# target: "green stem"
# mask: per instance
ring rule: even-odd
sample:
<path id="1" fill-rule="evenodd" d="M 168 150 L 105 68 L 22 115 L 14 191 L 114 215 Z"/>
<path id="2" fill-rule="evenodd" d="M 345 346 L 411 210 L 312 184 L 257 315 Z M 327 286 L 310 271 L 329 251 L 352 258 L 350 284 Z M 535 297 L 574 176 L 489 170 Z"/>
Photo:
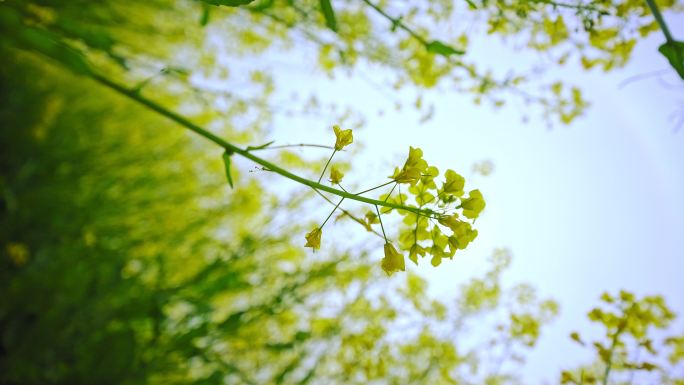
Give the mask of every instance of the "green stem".
<path id="1" fill-rule="evenodd" d="M 329 146 L 316 144 L 310 144 L 300 143 L 300 144 L 278 145 L 265 147 L 263 148 L 254 148 L 249 151 L 257 151 L 266 150 L 279 149 L 297 147 L 313 147 L 327 149 L 334 149 L 334 147 L 333 146 Z"/>
<path id="2" fill-rule="evenodd" d="M 332 211 L 323 223 L 319 228 L 319 229 L 323 230 L 322 229 L 330 218 L 334 213 L 345 198 L 341 198 L 341 199 L 336 205 Z"/>
<path id="3" fill-rule="evenodd" d="M 326 163 L 322 172 L 318 180 L 318 183 L 320 183 L 332 159 L 337 151 L 336 149 L 333 149 L 333 151 L 330 157 Z"/>
<path id="4" fill-rule="evenodd" d="M 620 336 L 623 331 L 625 326 L 623 320 L 623 325 L 620 325 L 617 330 L 612 339 L 611 346 L 609 353 L 608 362 L 607 361 L 602 383 L 603 385 L 607 385 L 610 372 L 612 368 L 612 359 Z"/>
<path id="5" fill-rule="evenodd" d="M 343 208 L 339 208 L 341 212 L 356 222 L 365 227 L 367 226 L 365 222 L 344 209 Z M 334 206 L 336 205 L 335 203 L 319 191 L 314 189 L 313 191 L 320 196 L 329 203 Z M 376 231 L 372 229 L 368 230 L 382 238 L 383 236 L 379 233 Z"/>
<path id="6" fill-rule="evenodd" d="M 186 128 L 229 151 L 251 160 L 260 165 L 289 179 L 312 188 L 324 191 L 349 199 L 373 205 L 381 206 L 411 212 L 425 216 L 431 216 L 435 214 L 429 210 L 424 210 L 368 198 L 333 188 L 296 175 L 266 160 L 252 154 L 248 151 L 228 142 L 214 134 L 193 123 L 184 117 L 174 112 L 167 109 L 153 101 L 101 75 L 94 73 L 88 74 L 95 80 L 101 84 L 129 98 Z"/>
<path id="7" fill-rule="evenodd" d="M 386 202 L 389 198 L 393 192 L 396 187 L 398 186 L 398 182 L 394 184 L 394 185 L 391 189 L 389 193 L 383 201 Z"/>
<path id="8" fill-rule="evenodd" d="M 576 4 L 567 3 L 548 0 L 533 0 L 533 2 L 542 3 L 550 5 L 557 7 L 572 9 L 589 11 L 594 12 L 599 12 L 597 13 L 608 15 L 608 11 L 601 10 L 592 5 Z"/>
<path id="9" fill-rule="evenodd" d="M 398 194 L 400 202 L 400 204 L 404 204 L 401 192 L 401 188 L 399 184 L 398 186 Z"/>
<path id="10" fill-rule="evenodd" d="M 377 189 L 388 185 L 396 181 L 392 180 L 388 182 L 372 188 L 365 190 L 361 192 L 355 193 L 355 195 L 360 195 Z"/>
<path id="11" fill-rule="evenodd" d="M 387 239 L 386 235 L 382 221 L 380 212 L 377 205 L 375 205 L 376 210 L 381 227 L 382 233 L 386 243 L 390 243 L 389 242 Z"/>
<path id="12" fill-rule="evenodd" d="M 401 20 L 401 18 L 396 18 L 390 15 L 377 5 L 368 0 L 361 0 L 365 3 L 372 8 L 381 15 L 391 22 L 393 26 L 395 26 L 405 31 L 411 36 L 422 44 L 425 45 L 430 44 L 427 40 L 418 34 L 412 29 L 407 26 Z"/>
<path id="13" fill-rule="evenodd" d="M 667 42 L 669 43 L 673 43 L 674 39 L 671 34 L 668 27 L 663 18 L 654 0 L 646 0 L 646 2 L 654 16 L 656 20 L 664 34 Z"/>
<path id="14" fill-rule="evenodd" d="M 414 244 L 417 244 L 417 232 L 419 225 L 420 218 L 418 214 L 416 214 L 416 225 L 414 229 Z M 423 183 L 420 193 L 421 196 L 424 193 L 425 189 L 425 185 Z M 421 204 L 420 204 L 419 208 L 422 208 L 424 204 L 425 203 Z"/>

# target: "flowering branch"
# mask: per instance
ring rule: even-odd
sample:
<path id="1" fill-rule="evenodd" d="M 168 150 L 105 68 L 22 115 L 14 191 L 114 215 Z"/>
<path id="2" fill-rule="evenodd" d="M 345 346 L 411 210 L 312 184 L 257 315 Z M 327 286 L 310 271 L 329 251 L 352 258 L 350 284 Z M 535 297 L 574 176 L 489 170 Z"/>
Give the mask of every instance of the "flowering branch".
<path id="1" fill-rule="evenodd" d="M 439 187 L 434 180 L 439 174 L 438 168 L 427 165 L 419 148 L 410 148 L 408 158 L 402 167 L 395 169 L 388 183 L 381 184 L 378 188 L 394 182 L 393 189 L 379 200 L 361 196 L 375 188 L 354 194 L 349 192 L 340 186 L 341 190 L 321 183 L 323 173 L 318 182 L 299 176 L 254 154 L 253 151 L 268 148 L 272 143 L 242 148 L 221 138 L 183 116 L 142 95 L 139 87 L 129 88 L 101 74 L 92 68 L 80 50 L 66 43 L 57 34 L 25 25 L 17 18 L 9 17 L 9 27 L 18 31 L 15 43 L 21 48 L 34 51 L 55 60 L 78 75 L 85 76 L 190 130 L 224 149 L 223 159 L 228 182 L 232 188 L 231 157 L 236 154 L 259 164 L 262 168 L 314 189 L 317 193 L 326 192 L 342 197 L 324 223 L 325 224 L 338 208 L 344 212 L 340 206 L 344 199 L 354 200 L 374 206 L 378 215 L 367 212 L 364 226 L 372 232 L 372 224 L 379 223 L 385 240 L 385 257 L 380 264 L 387 274 L 405 270 L 404 257 L 387 238 L 380 216 L 395 209 L 405 217 L 403 223 L 409 226 L 416 224 L 415 229 L 411 227 L 399 232 L 398 247 L 403 250 L 409 250 L 409 259 L 417 264 L 417 256 L 433 255 L 432 265 L 437 266 L 443 257 L 452 258 L 457 249 L 463 249 L 478 235 L 471 225 L 486 205 L 479 190 L 472 190 L 466 195 L 464 189 L 464 178 L 449 169 L 444 175 L 446 179 Z M 352 131 L 333 126 L 336 138 L 333 155 L 353 142 Z M 318 250 L 320 244 L 323 224 L 306 234 L 307 246 Z M 413 205 L 405 204 L 406 199 L 400 192 L 398 197 L 391 197 L 398 184 L 407 184 L 415 201 Z M 330 179 L 331 184 L 339 186 L 343 174 L 332 165 Z M 424 208 L 425 203 L 437 199 L 433 206 L 435 210 Z M 332 159 L 327 162 L 323 174 Z M 461 204 L 453 208 L 455 201 Z M 425 217 L 438 220 L 429 221 Z M 380 207 L 386 208 L 381 213 Z M 411 214 L 415 214 L 415 222 Z"/>
<path id="2" fill-rule="evenodd" d="M 186 128 L 207 139 L 225 149 L 228 153 L 237 154 L 251 160 L 256 163 L 275 173 L 299 183 L 310 187 L 337 195 L 344 198 L 361 202 L 415 213 L 423 216 L 434 217 L 439 215 L 431 210 L 423 210 L 390 202 L 385 202 L 365 197 L 347 192 L 304 178 L 286 170 L 264 159 L 253 154 L 248 150 L 239 147 L 223 139 L 203 128 L 193 123 L 186 118 L 174 112 L 169 110 L 136 92 L 99 74 L 92 72 L 90 76 L 101 84 L 135 101 Z"/>

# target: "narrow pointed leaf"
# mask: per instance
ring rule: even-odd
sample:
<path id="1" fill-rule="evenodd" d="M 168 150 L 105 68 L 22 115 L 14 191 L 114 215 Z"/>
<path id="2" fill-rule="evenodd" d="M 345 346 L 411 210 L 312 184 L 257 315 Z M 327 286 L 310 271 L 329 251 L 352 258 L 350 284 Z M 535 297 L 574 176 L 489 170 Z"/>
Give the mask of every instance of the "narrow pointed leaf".
<path id="1" fill-rule="evenodd" d="M 263 1 L 252 8 L 255 11 L 261 11 L 269 8 L 273 5 L 274 1 L 275 0 L 265 0 Z"/>
<path id="2" fill-rule="evenodd" d="M 227 180 L 230 187 L 233 188 L 233 182 L 231 174 L 231 155 L 233 155 L 226 151 L 226 152 L 223 153 L 223 158 L 225 169 Z"/>
<path id="3" fill-rule="evenodd" d="M 238 7 L 240 6 L 247 5 L 253 2 L 255 0 L 200 0 L 206 3 L 212 5 L 221 6 Z"/>
<path id="4" fill-rule="evenodd" d="M 335 15 L 332 5 L 330 0 L 320 0 L 320 7 L 325 19 L 326 25 L 328 28 L 336 32 L 337 32 L 337 27 Z"/>
<path id="5" fill-rule="evenodd" d="M 667 58 L 670 64 L 684 81 L 684 42 L 680 41 L 672 41 L 662 44 L 658 49 L 661 54 Z"/>
<path id="6" fill-rule="evenodd" d="M 441 55 L 447 57 L 451 55 L 463 55 L 465 52 L 461 50 L 458 50 L 437 40 L 435 40 L 430 42 L 425 46 L 428 51 L 429 52 Z"/>
<path id="7" fill-rule="evenodd" d="M 200 25 L 203 27 L 207 25 L 209 21 L 210 17 L 210 7 L 205 3 L 204 2 L 203 7 L 202 14 L 200 20 Z"/>
<path id="8" fill-rule="evenodd" d="M 276 141 L 270 141 L 270 142 L 257 146 L 248 146 L 246 149 L 247 151 L 264 149 L 265 148 L 273 144 Z"/>

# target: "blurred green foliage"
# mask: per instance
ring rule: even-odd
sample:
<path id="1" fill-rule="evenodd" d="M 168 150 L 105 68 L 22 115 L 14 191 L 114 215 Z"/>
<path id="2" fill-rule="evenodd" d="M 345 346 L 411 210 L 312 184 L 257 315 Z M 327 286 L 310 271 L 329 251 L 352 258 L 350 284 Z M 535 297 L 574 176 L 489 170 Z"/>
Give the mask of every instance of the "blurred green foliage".
<path id="1" fill-rule="evenodd" d="M 443 81 L 498 103 L 501 92 L 520 94 L 521 77 L 499 80 L 454 56 L 469 45 L 466 35 L 443 42 L 428 39 L 430 22 L 444 22 L 454 9 L 449 1 L 408 9 L 387 28 L 375 19 L 388 19 L 362 4 L 337 7 L 337 3 L 264 1 L 237 9 L 212 6 L 250 2 L 192 1 L 107 2 L 42 0 L 28 1 L 6 0 L 0 4 L 0 85 L 0 384 L 365 384 L 370 383 L 501 384 L 524 383 L 517 375 L 524 357 L 559 310 L 554 301 L 539 299 L 528 285 L 503 286 L 501 276 L 511 261 L 507 250 L 495 250 L 488 271 L 457 290 L 451 302 L 438 302 L 427 295 L 427 282 L 410 273 L 386 280 L 363 249 L 352 256 L 339 250 L 310 258 L 293 238 L 299 237 L 303 226 L 273 213 L 289 216 L 302 205 L 301 199 L 285 203 L 267 188 L 268 176 L 249 177 L 232 168 L 235 189 L 229 191 L 219 149 L 211 148 L 161 117 L 78 75 L 94 68 L 126 82 L 145 93 L 239 143 L 261 143 L 273 111 L 269 99 L 274 87 L 270 74 L 257 71 L 246 74 L 256 92 L 226 95 L 189 80 L 192 75 L 227 81 L 231 73 L 218 59 L 257 56 L 275 45 L 296 43 L 291 33 L 300 30 L 317 48 L 320 68 L 332 74 L 336 68 L 353 68 L 361 58 L 394 69 L 396 86 L 434 87 Z M 636 31 L 643 36 L 653 31 L 653 22 L 642 19 L 644 5 L 636 2 L 596 3 L 597 11 L 583 6 L 572 23 L 583 23 L 591 49 L 575 47 L 556 4 L 549 2 L 483 2 L 468 5 L 485 17 L 491 33 L 529 39 L 530 49 L 545 52 L 573 46 L 589 67 L 599 64 L 607 70 L 628 60 Z M 663 349 L 648 336 L 651 329 L 666 327 L 674 316 L 659 297 L 635 298 L 627 292 L 602 300 L 618 309 L 592 311 L 589 317 L 605 326 L 607 341 L 596 341 L 597 367 L 561 374 L 562 382 L 608 381 L 608 372 L 666 371 L 658 360 L 627 360 L 630 346 L 670 359 L 668 369 L 682 363 L 684 338 L 673 334 L 662 340 Z M 578 90 L 553 82 L 547 98 L 534 99 L 568 123 L 585 108 Z M 206 30 L 232 37 L 229 54 L 205 49 Z M 614 32 L 611 21 L 601 25 L 603 13 L 634 23 L 636 30 Z M 314 168 L 299 156 L 285 152 L 279 162 L 298 169 Z M 461 193 L 462 180 L 450 172 L 445 190 Z M 656 378 L 663 383 L 682 384 L 682 377 L 671 371 Z M 479 213 L 484 208 L 480 198 L 471 195 L 468 210 Z M 331 10 L 317 11 L 334 4 L 336 34 L 331 39 Z M 468 228 L 462 231 L 456 246 L 473 240 Z M 228 100 L 226 109 L 212 108 L 218 96 Z M 402 241 L 419 256 L 416 238 Z M 389 29 L 409 34 L 384 36 L 377 31 Z"/>
<path id="2" fill-rule="evenodd" d="M 588 314 L 589 320 L 600 325 L 606 334 L 591 344 L 596 355 L 596 362 L 572 371 L 562 371 L 561 376 L 561 384 L 572 383 L 576 384 L 615 383 L 650 383 L 684 385 L 684 376 L 681 371 L 684 366 L 684 335 L 677 335 L 668 330 L 676 315 L 669 309 L 662 296 L 646 296 L 639 298 L 630 292 L 622 290 L 615 296 L 606 292 L 601 297 L 601 306 L 592 309 Z M 575 343 L 588 347 L 588 343 L 583 340 L 579 332 L 572 332 L 570 336 Z"/>

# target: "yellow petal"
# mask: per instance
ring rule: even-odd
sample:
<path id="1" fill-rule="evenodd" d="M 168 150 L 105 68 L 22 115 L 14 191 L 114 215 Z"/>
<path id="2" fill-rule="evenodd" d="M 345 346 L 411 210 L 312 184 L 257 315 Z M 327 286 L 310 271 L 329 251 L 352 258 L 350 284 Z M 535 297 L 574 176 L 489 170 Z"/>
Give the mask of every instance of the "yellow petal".
<path id="1" fill-rule="evenodd" d="M 344 174 L 338 170 L 335 166 L 332 166 L 331 168 L 329 181 L 334 184 L 339 184 L 344 176 Z"/>
<path id="2" fill-rule="evenodd" d="M 391 275 L 397 271 L 405 271 L 405 263 L 404 256 L 395 249 L 391 243 L 386 243 L 384 246 L 384 251 L 385 257 L 382 259 L 381 264 L 382 269 L 389 275 Z"/>
<path id="3" fill-rule="evenodd" d="M 307 233 L 305 237 L 307 242 L 306 241 L 305 247 L 310 247 L 314 250 L 316 250 L 320 249 L 320 246 L 322 231 L 320 228 L 316 228 L 311 231 L 312 232 Z"/>
<path id="4" fill-rule="evenodd" d="M 333 128 L 336 137 L 335 150 L 340 151 L 346 146 L 353 142 L 353 137 L 351 129 L 342 130 L 339 126 L 335 125 Z"/>

